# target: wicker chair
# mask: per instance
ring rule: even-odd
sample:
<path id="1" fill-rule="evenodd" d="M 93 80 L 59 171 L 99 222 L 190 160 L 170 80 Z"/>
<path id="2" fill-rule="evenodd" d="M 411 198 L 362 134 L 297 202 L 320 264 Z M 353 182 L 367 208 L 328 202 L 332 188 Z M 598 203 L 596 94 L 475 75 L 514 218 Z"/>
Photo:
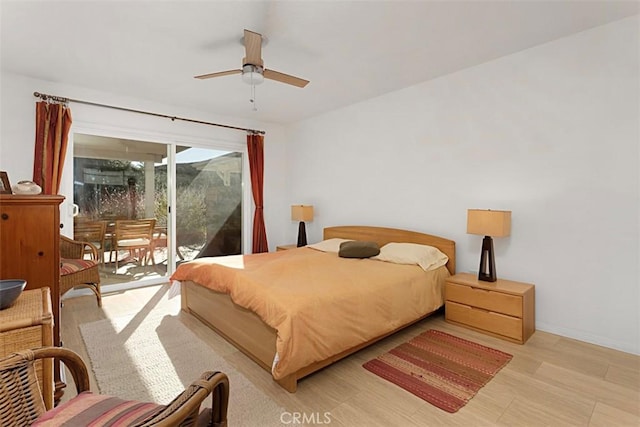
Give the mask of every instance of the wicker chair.
<path id="1" fill-rule="evenodd" d="M 84 287 L 93 291 L 97 299 L 98 306 L 102 307 L 100 284 L 98 250 L 92 243 L 73 240 L 61 235 L 60 240 L 60 254 L 61 258 L 60 267 L 60 297 L 72 289 L 78 287 Z M 84 257 L 88 250 L 92 258 L 87 261 Z"/>
<path id="2" fill-rule="evenodd" d="M 229 393 L 229 383 L 226 374 L 218 372 L 205 372 L 170 403 L 166 406 L 149 403 L 126 401 L 109 396 L 92 394 L 89 390 L 89 379 L 86 366 L 80 357 L 72 351 L 61 347 L 44 347 L 38 349 L 22 351 L 0 360 L 0 425 L 4 427 L 19 427 L 31 425 L 60 425 L 60 420 L 64 418 L 68 425 L 87 425 L 94 421 L 103 425 L 123 425 L 144 427 L 149 426 L 186 426 L 205 425 L 223 427 L 227 426 L 227 412 Z M 39 389 L 34 365 L 36 360 L 51 357 L 61 360 L 72 374 L 78 395 L 47 412 Z M 212 393 L 212 408 L 207 408 L 200 413 L 200 404 Z M 105 412 L 105 407 L 114 408 Z M 96 417 L 90 417 L 95 413 Z"/>

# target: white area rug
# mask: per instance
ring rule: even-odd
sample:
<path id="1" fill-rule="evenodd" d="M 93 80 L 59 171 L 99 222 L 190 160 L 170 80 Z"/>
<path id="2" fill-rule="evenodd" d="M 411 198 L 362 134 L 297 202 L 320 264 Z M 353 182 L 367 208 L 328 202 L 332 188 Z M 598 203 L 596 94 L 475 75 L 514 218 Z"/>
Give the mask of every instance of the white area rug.
<path id="1" fill-rule="evenodd" d="M 164 404 L 169 402 L 205 371 L 221 371 L 228 375 L 230 382 L 230 396 L 228 418 L 229 426 L 265 426 L 280 425 L 281 414 L 285 411 L 230 365 L 207 344 L 201 340 L 175 316 L 154 314 L 147 316 L 135 316 L 97 321 L 79 325 L 88 352 L 100 393 L 112 395 L 126 399 L 157 402 Z M 203 405 L 210 406 L 211 401 L 209 396 Z"/>

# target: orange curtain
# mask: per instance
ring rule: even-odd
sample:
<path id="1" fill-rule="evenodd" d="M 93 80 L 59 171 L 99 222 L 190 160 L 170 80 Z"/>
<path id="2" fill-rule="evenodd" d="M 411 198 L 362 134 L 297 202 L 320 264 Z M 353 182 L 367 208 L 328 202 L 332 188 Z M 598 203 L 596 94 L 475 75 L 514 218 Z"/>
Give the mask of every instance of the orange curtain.
<path id="1" fill-rule="evenodd" d="M 252 252 L 257 253 L 268 252 L 268 246 L 264 220 L 263 197 L 263 182 L 264 160 L 263 148 L 264 146 L 264 139 L 262 135 L 252 134 L 247 135 L 247 142 L 249 162 L 253 197 L 255 205 L 255 209 L 253 225 L 252 242 Z"/>
<path id="2" fill-rule="evenodd" d="M 72 121 L 70 108 L 58 103 L 51 103 L 44 101 L 36 102 L 36 127 L 34 161 L 33 181 L 42 188 L 42 194 L 59 194 L 60 184 L 66 152 L 69 132 Z"/>

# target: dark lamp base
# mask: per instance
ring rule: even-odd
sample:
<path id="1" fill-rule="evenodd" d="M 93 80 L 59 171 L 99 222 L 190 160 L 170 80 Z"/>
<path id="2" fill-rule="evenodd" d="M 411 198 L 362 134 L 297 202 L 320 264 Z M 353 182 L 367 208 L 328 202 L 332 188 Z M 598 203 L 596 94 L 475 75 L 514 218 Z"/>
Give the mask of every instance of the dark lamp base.
<path id="1" fill-rule="evenodd" d="M 483 240 L 481 256 L 479 269 L 478 280 L 490 282 L 494 282 L 497 280 L 496 273 L 494 256 L 493 243 L 493 239 L 489 236 L 485 236 Z"/>
<path id="2" fill-rule="evenodd" d="M 307 246 L 307 241 L 305 223 L 302 221 L 300 221 L 299 226 L 298 234 L 297 247 Z"/>

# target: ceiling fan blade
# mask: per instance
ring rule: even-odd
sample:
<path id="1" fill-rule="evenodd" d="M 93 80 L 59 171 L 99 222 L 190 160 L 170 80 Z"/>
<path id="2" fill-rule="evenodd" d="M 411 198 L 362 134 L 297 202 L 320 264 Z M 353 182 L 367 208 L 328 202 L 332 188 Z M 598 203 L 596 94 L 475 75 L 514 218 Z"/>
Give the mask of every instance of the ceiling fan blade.
<path id="1" fill-rule="evenodd" d="M 225 71 L 206 74 L 202 75 L 194 76 L 194 78 L 201 79 L 206 79 L 223 76 L 242 73 L 242 70 L 237 69 L 239 70 L 231 70 Z"/>
<path id="2" fill-rule="evenodd" d="M 244 32 L 244 43 L 246 52 L 246 56 L 243 60 L 243 66 L 249 64 L 259 66 L 263 66 L 263 61 L 261 55 L 262 39 L 262 35 L 245 29 Z"/>
<path id="3" fill-rule="evenodd" d="M 272 70 L 265 69 L 263 73 L 265 78 L 296 86 L 302 88 L 304 88 L 310 81 L 293 76 Z"/>

